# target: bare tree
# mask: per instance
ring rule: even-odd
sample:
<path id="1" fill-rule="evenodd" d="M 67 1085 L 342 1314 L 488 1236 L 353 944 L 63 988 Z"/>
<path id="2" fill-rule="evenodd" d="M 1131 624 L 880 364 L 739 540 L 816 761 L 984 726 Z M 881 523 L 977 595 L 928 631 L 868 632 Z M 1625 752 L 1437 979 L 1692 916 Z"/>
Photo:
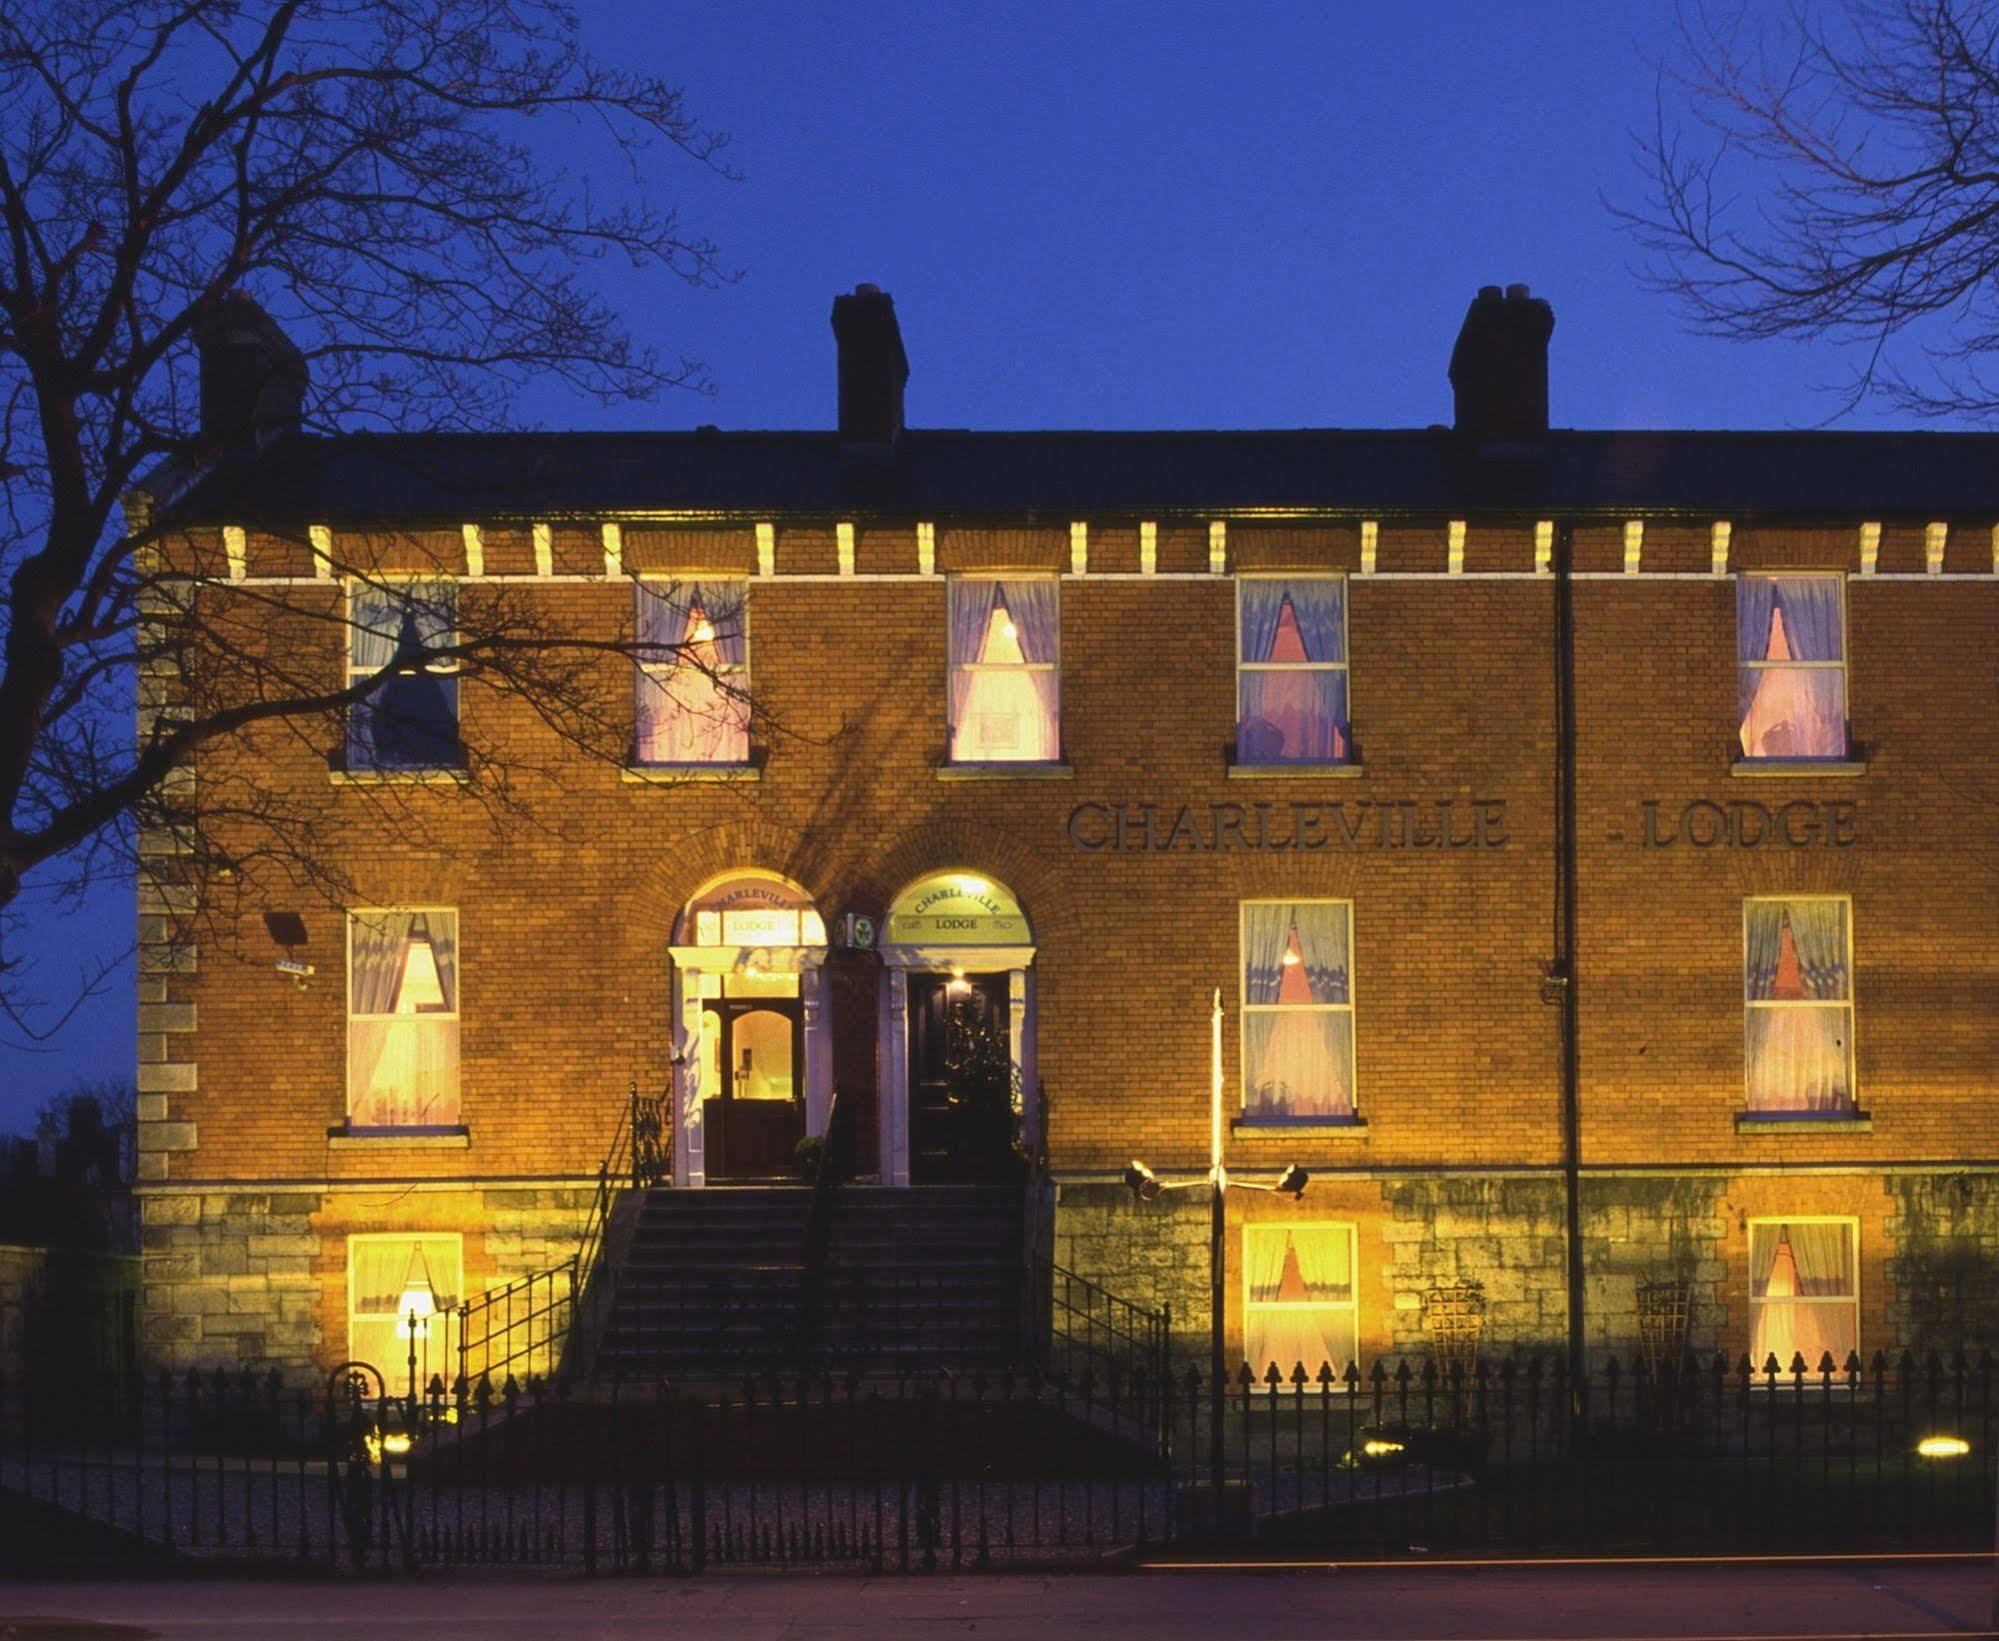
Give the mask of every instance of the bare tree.
<path id="1" fill-rule="evenodd" d="M 259 863 L 338 889 L 319 817 L 264 776 L 272 736 L 339 749 L 357 711 L 374 713 L 374 734 L 398 733 L 388 691 L 455 673 L 458 687 L 520 696 L 563 738 L 613 756 L 628 743 L 630 706 L 604 689 L 606 651 L 634 654 L 632 635 L 586 639 L 560 629 L 537 601 L 494 586 L 440 608 L 436 585 L 388 578 L 362 559 L 332 564 L 376 595 L 358 619 L 344 602 L 233 584 L 221 564 L 190 559 L 183 522 L 198 496 L 204 517 L 295 429 L 476 430 L 502 425 L 525 382 L 555 380 L 605 403 L 706 386 L 700 366 L 635 343 L 590 276 L 607 257 L 703 287 L 725 277 L 714 248 L 659 204 L 648 169 L 657 155 L 725 174 L 720 143 L 660 77 L 593 59 L 558 0 L 12 0 L 0 12 L 0 642 L 0 1008 L 19 1011 L 6 919 L 25 883 L 71 893 L 105 870 L 134 868 L 141 834 L 172 837 L 183 875 L 240 883 Z M 457 752 L 472 799 L 521 813 L 519 760 L 469 742 Z M 325 628 L 361 620 L 378 642 L 375 671 L 328 676 Z M 200 755 L 200 802 L 180 777 Z M 559 129 L 574 147 L 554 154 L 544 139 Z M 392 790 L 371 799 L 409 819 Z M 420 707 L 403 734 L 428 734 Z M 269 642 L 288 623 L 297 643 Z"/>
<path id="2" fill-rule="evenodd" d="M 1614 209 L 1648 253 L 1647 274 L 1706 333 L 1742 340 L 1788 339 L 1844 345 L 1858 362 L 1841 388 L 1845 410 L 1872 393 L 1921 416 L 1991 419 L 1999 410 L 1993 355 L 1999 351 L 1999 5 L 1992 0 L 1857 0 L 1824 8 L 1795 1 L 1782 11 L 1693 9 L 1682 14 L 1679 50 L 1661 65 L 1658 122 L 1638 144 L 1650 187 L 1643 205 Z"/>

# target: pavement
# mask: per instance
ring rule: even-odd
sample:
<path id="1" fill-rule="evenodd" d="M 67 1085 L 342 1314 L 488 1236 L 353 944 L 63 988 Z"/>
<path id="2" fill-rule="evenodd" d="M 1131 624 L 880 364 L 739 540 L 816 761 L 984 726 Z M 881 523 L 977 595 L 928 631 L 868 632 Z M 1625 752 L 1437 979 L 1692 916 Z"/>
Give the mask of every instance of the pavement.
<path id="1" fill-rule="evenodd" d="M 778 1573 L 678 1580 L 529 1581 L 516 1577 L 353 1578 L 335 1582 L 240 1580 L 0 1585 L 0 1641 L 140 1641 L 152 1637 L 352 1637 L 358 1640 L 575 1637 L 879 1638 L 884 1632 L 1045 1640 L 1058 1636 L 1308 1638 L 1331 1637 L 1617 1638 L 1621 1641 L 1713 1641 L 1725 1637 L 1839 1638 L 1996 1634 L 1986 1627 L 1993 1590 L 1992 1564 L 1980 1562 L 1679 1563 L 1246 1570 L 1149 1569 L 1115 1574 L 864 1577 Z"/>

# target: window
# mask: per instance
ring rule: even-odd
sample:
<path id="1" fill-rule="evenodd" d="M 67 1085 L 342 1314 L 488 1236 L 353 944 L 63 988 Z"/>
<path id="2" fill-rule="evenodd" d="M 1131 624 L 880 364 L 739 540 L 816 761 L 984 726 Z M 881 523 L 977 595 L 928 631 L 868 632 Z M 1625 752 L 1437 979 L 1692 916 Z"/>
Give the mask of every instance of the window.
<path id="1" fill-rule="evenodd" d="M 1851 1114 L 1855 1108 L 1849 903 L 1841 897 L 1795 897 L 1783 899 L 1752 899 L 1745 902 L 1745 981 L 1747 1108 L 1751 1113 L 1798 1116 Z"/>
<path id="2" fill-rule="evenodd" d="M 349 687 L 391 668 L 383 682 L 347 709 L 346 766 L 349 771 L 417 770 L 456 767 L 461 761 L 457 667 L 455 660 L 424 660 L 425 656 L 456 642 L 456 585 L 442 579 L 415 579 L 383 584 L 348 583 L 349 648 L 347 670 Z"/>
<path id="3" fill-rule="evenodd" d="M 1298 1364 L 1315 1383 L 1321 1366 L 1328 1363 L 1339 1376 L 1357 1359 L 1354 1227 L 1336 1224 L 1247 1225 L 1243 1231 L 1245 1360 L 1259 1382 L 1273 1362 L 1287 1381 Z"/>
<path id="4" fill-rule="evenodd" d="M 949 586 L 951 760 L 955 762 L 1050 762 L 1059 758 L 1060 698 L 1059 584 L 1053 578 L 957 578 Z"/>
<path id="5" fill-rule="evenodd" d="M 1238 580 L 1238 708 L 1237 759 L 1242 763 L 1344 763 L 1350 759 L 1345 581 L 1338 577 L 1244 577 Z"/>
<path id="6" fill-rule="evenodd" d="M 457 1234 L 359 1235 L 348 1238 L 348 1357 L 375 1366 L 384 1376 L 389 1394 L 403 1394 L 413 1342 L 418 1362 L 419 1390 L 434 1372 L 450 1383 L 456 1371 L 456 1361 L 447 1362 L 447 1324 L 433 1319 L 462 1302 L 462 1240 Z"/>
<path id="7" fill-rule="evenodd" d="M 1355 1114 L 1354 1096 L 1350 902 L 1247 902 L 1241 906 L 1244 1119 L 1272 1121 L 1351 1121 Z"/>
<path id="8" fill-rule="evenodd" d="M 1852 1219 L 1800 1218 L 1750 1221 L 1750 1308 L 1752 1328 L 1749 1356 L 1759 1374 L 1773 1355 L 1782 1373 L 1789 1373 L 1795 1356 L 1803 1356 L 1808 1374 L 1816 1375 L 1826 1354 L 1843 1374 L 1849 1356 L 1858 1352 L 1857 1221 Z"/>
<path id="9" fill-rule="evenodd" d="M 1848 753 L 1842 577 L 1836 575 L 1744 576 L 1737 579 L 1740 742 L 1746 760 L 1845 759 Z"/>
<path id="10" fill-rule="evenodd" d="M 459 1122 L 458 918 L 455 910 L 357 910 L 348 918 L 348 1115 L 350 1127 L 358 1129 L 450 1128 Z"/>
<path id="11" fill-rule="evenodd" d="M 749 760 L 747 585 L 741 581 L 710 580 L 668 583 L 636 582 L 638 646 L 636 758 L 642 764 L 746 764 Z"/>

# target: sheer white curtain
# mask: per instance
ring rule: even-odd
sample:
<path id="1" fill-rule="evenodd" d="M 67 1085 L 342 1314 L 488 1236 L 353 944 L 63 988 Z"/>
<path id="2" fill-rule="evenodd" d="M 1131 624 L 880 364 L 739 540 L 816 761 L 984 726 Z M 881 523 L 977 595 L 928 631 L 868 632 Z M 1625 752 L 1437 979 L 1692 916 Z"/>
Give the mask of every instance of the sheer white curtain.
<path id="1" fill-rule="evenodd" d="M 350 918 L 348 1113 L 352 1127 L 450 1126 L 459 1120 L 457 913 L 434 910 L 359 912 Z"/>
<path id="2" fill-rule="evenodd" d="M 1751 1289 L 1754 1332 L 1749 1355 L 1759 1372 L 1772 1354 L 1787 1373 L 1796 1354 L 1804 1357 L 1808 1373 L 1816 1374 L 1826 1354 L 1841 1371 L 1858 1345 L 1856 1264 L 1853 1225 L 1843 1222 L 1761 1223 L 1753 1227 Z"/>
<path id="3" fill-rule="evenodd" d="M 1248 903 L 1242 909 L 1246 1115 L 1270 1117 L 1343 1118 L 1354 1114 L 1347 907 L 1342 903 Z"/>
<path id="4" fill-rule="evenodd" d="M 1343 666 L 1326 665 L 1345 662 L 1345 583 L 1338 578 L 1249 578 L 1238 582 L 1240 618 L 1238 757 L 1246 762 L 1339 762 L 1348 757 L 1347 676 Z M 1287 613 L 1296 639 L 1280 644 Z"/>
<path id="5" fill-rule="evenodd" d="M 1328 1364 L 1341 1375 L 1356 1352 L 1351 1261 L 1351 1231 L 1345 1227 L 1248 1226 L 1244 1232 L 1246 1292 L 1245 1319 L 1245 1360 L 1260 1380 L 1273 1361 L 1287 1378 L 1298 1363 L 1315 1382 L 1321 1364 Z"/>
<path id="6" fill-rule="evenodd" d="M 1744 575 L 1737 580 L 1740 738 L 1745 758 L 1843 758 L 1848 751 L 1844 704 L 1843 594 L 1839 578 L 1832 576 L 1773 577 Z"/>
<path id="7" fill-rule="evenodd" d="M 642 763 L 742 763 L 748 761 L 750 704 L 747 688 L 747 590 L 741 582 L 714 580 L 662 584 L 636 581 L 639 657 L 636 685 L 636 757 Z"/>
<path id="8" fill-rule="evenodd" d="M 958 579 L 950 585 L 949 616 L 951 657 L 950 712 L 952 758 L 962 761 L 1052 761 L 1060 755 L 1059 584 L 1050 578 Z"/>
<path id="9" fill-rule="evenodd" d="M 1852 1010 L 1848 966 L 1847 904 L 1839 899 L 1755 900 L 1746 904 L 1746 1061 L 1749 1110 L 1776 1112 L 1836 1112 L 1853 1107 Z"/>

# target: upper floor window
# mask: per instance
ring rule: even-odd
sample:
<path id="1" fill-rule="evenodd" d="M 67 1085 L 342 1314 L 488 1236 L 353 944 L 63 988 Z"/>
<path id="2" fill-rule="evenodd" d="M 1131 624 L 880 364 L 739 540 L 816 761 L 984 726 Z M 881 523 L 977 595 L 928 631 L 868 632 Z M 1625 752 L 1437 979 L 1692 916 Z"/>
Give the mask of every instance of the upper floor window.
<path id="1" fill-rule="evenodd" d="M 1745 980 L 1747 1107 L 1754 1114 L 1847 1114 L 1855 1108 L 1849 902 L 1842 897 L 1789 897 L 1745 901 Z"/>
<path id="2" fill-rule="evenodd" d="M 430 578 L 377 584 L 348 583 L 349 638 L 347 672 L 350 686 L 390 669 L 383 681 L 346 711 L 346 767 L 351 771 L 391 771 L 456 767 L 461 761 L 457 667 L 454 660 L 429 659 L 456 642 L 457 587 L 452 581 Z"/>
<path id="3" fill-rule="evenodd" d="M 1303 1122 L 1350 1120 L 1355 1116 L 1353 1018 L 1351 979 L 1351 904 L 1343 901 L 1245 903 L 1241 906 L 1242 1032 L 1244 1118 Z"/>
<path id="4" fill-rule="evenodd" d="M 1345 580 L 1339 577 L 1247 576 L 1238 579 L 1238 710 L 1237 759 L 1243 763 L 1343 763 L 1350 758 Z"/>
<path id="5" fill-rule="evenodd" d="M 1802 1357 L 1808 1374 L 1816 1378 L 1827 1355 L 1840 1373 L 1859 1346 L 1857 1221 L 1850 1218 L 1791 1218 L 1750 1220 L 1750 1359 L 1759 1374 L 1774 1355 L 1780 1373 L 1789 1375 L 1795 1358 Z"/>
<path id="6" fill-rule="evenodd" d="M 459 1123 L 458 913 L 447 908 L 356 910 L 348 918 L 348 1119 L 350 1127 L 361 1129 L 451 1127 Z"/>
<path id="7" fill-rule="evenodd" d="M 1049 762 L 1060 756 L 1060 624 L 1059 583 L 1053 578 L 955 578 L 949 585 L 950 681 L 950 748 L 953 762 Z"/>
<path id="8" fill-rule="evenodd" d="M 636 582 L 638 659 L 635 756 L 643 764 L 738 764 L 748 762 L 750 717 L 746 583 L 729 580 L 654 583 Z"/>
<path id="9" fill-rule="evenodd" d="M 1737 578 L 1740 743 L 1746 759 L 1844 759 L 1848 753 L 1843 578 L 1837 575 L 1744 575 Z"/>
<path id="10" fill-rule="evenodd" d="M 1245 1361 L 1260 1382 L 1273 1363 L 1287 1381 L 1300 1364 L 1313 1384 L 1325 1364 L 1339 1377 L 1357 1357 L 1354 1236 L 1352 1225 L 1326 1223 L 1245 1225 L 1243 1235 Z"/>

